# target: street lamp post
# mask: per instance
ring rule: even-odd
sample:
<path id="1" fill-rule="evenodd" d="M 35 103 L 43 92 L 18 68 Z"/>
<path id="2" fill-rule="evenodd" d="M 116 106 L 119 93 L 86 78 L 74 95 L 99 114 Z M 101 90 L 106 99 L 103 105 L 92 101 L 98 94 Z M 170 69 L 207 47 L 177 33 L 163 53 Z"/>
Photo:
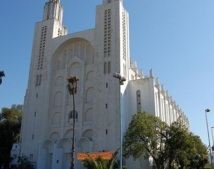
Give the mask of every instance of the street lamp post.
<path id="1" fill-rule="evenodd" d="M 213 131 L 212 130 L 214 127 L 211 127 L 212 139 L 213 144 L 212 149 L 213 152 L 214 150 L 214 144 Z"/>
<path id="2" fill-rule="evenodd" d="M 74 155 L 75 151 L 75 119 L 77 115 L 76 113 L 75 106 L 75 98 L 74 96 L 77 92 L 77 81 L 80 79 L 78 79 L 74 76 L 75 77 L 70 77 L 68 80 L 67 78 L 68 82 L 67 88 L 69 92 L 69 94 L 73 96 L 73 111 L 72 111 L 70 116 L 73 117 L 73 131 L 72 142 L 72 146 L 71 159 L 72 157 L 71 165 L 71 169 L 74 169 L 75 163 L 75 158 L 74 160 L 75 154 Z"/>
<path id="3" fill-rule="evenodd" d="M 119 108 L 120 118 L 120 169 L 122 169 L 122 144 L 123 140 L 122 135 L 122 119 L 121 104 L 121 100 L 120 95 L 121 89 L 120 91 L 120 86 L 119 87 L 119 98 L 120 104 Z M 121 74 L 116 72 L 113 74 L 113 77 L 118 79 L 119 81 L 119 85 L 121 85 L 123 85 L 126 80 L 126 78 L 121 76 Z"/>
<path id="4" fill-rule="evenodd" d="M 207 116 L 207 112 L 210 112 L 210 109 L 206 109 L 205 112 L 206 121 L 207 129 L 208 138 L 209 146 L 210 157 L 211 163 L 211 169 L 212 167 L 212 154 L 211 150 L 210 141 L 209 130 Z"/>
<path id="5" fill-rule="evenodd" d="M 154 168 L 153 167 L 153 157 L 150 156 L 149 159 L 149 163 L 150 169 Z"/>

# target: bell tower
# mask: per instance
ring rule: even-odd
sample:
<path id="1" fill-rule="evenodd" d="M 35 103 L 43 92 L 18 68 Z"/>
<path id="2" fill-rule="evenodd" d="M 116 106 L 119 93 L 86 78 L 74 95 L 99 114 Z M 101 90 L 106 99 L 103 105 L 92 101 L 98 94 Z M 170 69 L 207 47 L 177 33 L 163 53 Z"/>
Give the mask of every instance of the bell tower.
<path id="1" fill-rule="evenodd" d="M 32 51 L 28 85 L 24 103 L 25 107 L 23 113 L 23 117 L 21 131 L 21 136 L 22 144 L 27 146 L 23 146 L 21 152 L 23 154 L 28 154 L 28 152 L 31 152 L 32 161 L 36 161 L 38 156 L 38 151 L 39 143 L 43 142 L 48 128 L 48 100 L 49 92 L 48 94 L 49 83 L 48 85 L 50 70 L 49 71 L 50 63 L 50 58 L 52 57 L 49 50 L 53 43 L 53 39 L 58 37 L 67 35 L 67 29 L 63 26 L 62 22 L 63 16 L 63 9 L 60 3 L 60 0 L 50 0 L 44 4 L 44 8 L 42 21 L 36 23 L 35 26 Z M 35 146 L 28 146 L 30 142 Z M 31 134 L 31 137 L 27 136 Z M 25 134 L 28 133 L 28 135 Z"/>
<path id="2" fill-rule="evenodd" d="M 95 49 L 96 56 L 95 63 L 97 65 L 95 78 L 97 76 L 96 83 L 96 100 L 95 117 L 101 117 L 94 120 L 95 126 L 94 138 L 95 140 L 94 149 L 98 151 L 103 149 L 108 150 L 116 149 L 119 147 L 120 139 L 120 95 L 124 100 L 129 94 L 124 95 L 127 85 L 128 77 L 128 69 L 130 64 L 129 53 L 129 32 L 128 28 L 129 24 L 129 18 L 128 13 L 123 6 L 123 0 L 103 0 L 103 4 L 97 6 L 96 11 L 95 43 L 96 48 Z M 117 72 L 127 79 L 123 86 L 119 86 L 118 81 L 112 75 Z M 125 123 L 125 112 L 122 116 L 123 123 Z M 115 140 L 112 143 L 112 138 Z"/>

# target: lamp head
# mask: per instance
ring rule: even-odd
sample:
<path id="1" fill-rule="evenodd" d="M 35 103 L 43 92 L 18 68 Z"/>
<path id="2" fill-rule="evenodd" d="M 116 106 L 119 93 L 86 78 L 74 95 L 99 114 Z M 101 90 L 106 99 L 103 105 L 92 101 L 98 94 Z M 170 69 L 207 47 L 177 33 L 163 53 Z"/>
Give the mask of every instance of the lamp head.
<path id="1" fill-rule="evenodd" d="M 125 77 L 121 77 L 120 80 L 120 85 L 123 85 L 126 80 L 126 78 Z"/>
<path id="2" fill-rule="evenodd" d="M 210 109 L 206 109 L 205 112 L 210 112 Z"/>
<path id="3" fill-rule="evenodd" d="M 5 75 L 4 71 L 0 71 L 0 77 L 5 77 Z"/>
<path id="4" fill-rule="evenodd" d="M 113 75 L 113 77 L 120 79 L 121 77 L 120 73 L 115 72 Z"/>
<path id="5" fill-rule="evenodd" d="M 123 82 L 127 80 L 126 79 L 125 77 L 121 77 L 121 79 L 119 79 Z"/>

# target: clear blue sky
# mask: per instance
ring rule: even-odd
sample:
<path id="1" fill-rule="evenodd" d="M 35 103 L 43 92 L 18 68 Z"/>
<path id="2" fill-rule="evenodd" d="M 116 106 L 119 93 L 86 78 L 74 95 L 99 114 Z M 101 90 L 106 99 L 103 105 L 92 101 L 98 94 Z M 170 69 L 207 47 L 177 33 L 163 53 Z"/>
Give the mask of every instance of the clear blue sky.
<path id="1" fill-rule="evenodd" d="M 150 68 L 154 70 L 155 77 L 159 77 L 161 84 L 164 84 L 165 88 L 188 117 L 190 122 L 191 131 L 200 136 L 203 142 L 208 145 L 205 115 L 205 109 L 208 108 L 212 111 L 207 114 L 209 126 L 211 142 L 212 142 L 211 126 L 214 126 L 214 81 L 213 77 L 214 69 L 214 0 L 124 0 L 124 5 L 130 16 L 130 37 L 131 55 L 132 59 L 137 61 L 139 69 L 142 68 L 145 75 L 148 75 Z M 38 0 L 34 1 L 24 0 L 18 1 L 8 0 L 1 2 L 0 9 L 1 13 L 0 18 L 1 23 L 0 32 L 0 70 L 4 70 L 6 75 L 0 88 L 0 109 L 3 107 L 11 107 L 12 104 L 23 104 L 24 97 L 27 84 L 35 22 L 41 21 L 44 3 L 48 0 Z M 68 29 L 70 33 L 95 27 L 95 9 L 96 5 L 101 4 L 103 0 L 61 0 L 64 10 L 64 24 Z"/>

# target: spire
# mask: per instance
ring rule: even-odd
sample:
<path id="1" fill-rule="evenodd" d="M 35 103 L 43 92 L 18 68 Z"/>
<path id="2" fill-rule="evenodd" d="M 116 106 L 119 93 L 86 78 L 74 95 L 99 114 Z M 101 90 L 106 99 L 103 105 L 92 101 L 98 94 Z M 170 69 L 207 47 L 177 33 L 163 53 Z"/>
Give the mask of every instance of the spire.
<path id="1" fill-rule="evenodd" d="M 103 4 L 107 4 L 115 1 L 119 1 L 123 3 L 123 0 L 103 0 Z"/>
<path id="2" fill-rule="evenodd" d="M 43 20 L 53 19 L 53 18 L 57 20 L 61 23 L 62 23 L 62 19 L 63 9 L 60 3 L 60 0 L 49 0 L 49 2 L 46 2 L 44 7 Z"/>
<path id="3" fill-rule="evenodd" d="M 60 4 L 60 0 L 49 0 L 49 2 L 59 2 Z"/>
<path id="4" fill-rule="evenodd" d="M 154 78 L 154 74 L 152 68 L 150 71 L 150 77 L 153 78 Z"/>
<path id="5" fill-rule="evenodd" d="M 156 85 L 159 89 L 160 86 L 160 83 L 159 78 L 156 78 Z"/>
<path id="6" fill-rule="evenodd" d="M 139 73 L 140 77 L 140 78 L 144 78 L 143 70 L 141 68 Z"/>

